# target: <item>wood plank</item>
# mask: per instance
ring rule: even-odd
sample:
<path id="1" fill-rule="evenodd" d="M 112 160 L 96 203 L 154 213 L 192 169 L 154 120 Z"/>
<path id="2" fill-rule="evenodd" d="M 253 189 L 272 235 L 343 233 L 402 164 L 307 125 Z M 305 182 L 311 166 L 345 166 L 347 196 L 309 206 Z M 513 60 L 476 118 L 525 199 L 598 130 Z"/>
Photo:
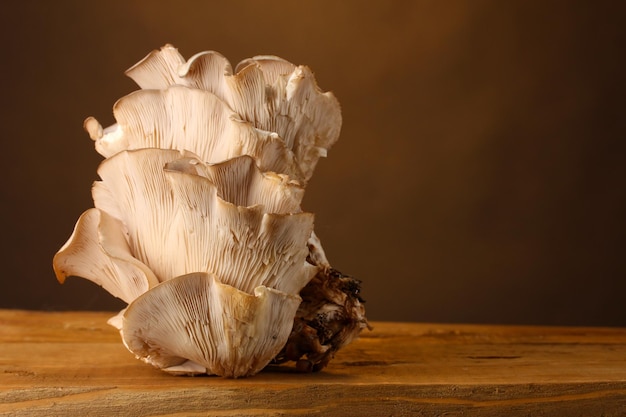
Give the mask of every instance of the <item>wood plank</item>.
<path id="1" fill-rule="evenodd" d="M 105 323 L 111 313 L 77 312 L 60 313 L 0 310 L 0 415 L 23 416 L 104 416 L 121 415 L 144 416 L 241 416 L 320 415 L 329 416 L 426 415 L 457 414 L 481 416 L 524 415 L 623 416 L 626 412 L 626 329 L 423 324 L 409 323 L 374 323 L 374 328 L 340 353 L 323 372 L 312 374 L 300 374 L 285 366 L 270 368 L 251 378 L 234 380 L 215 377 L 177 377 L 168 375 L 138 361 L 124 348 L 116 331 Z"/>

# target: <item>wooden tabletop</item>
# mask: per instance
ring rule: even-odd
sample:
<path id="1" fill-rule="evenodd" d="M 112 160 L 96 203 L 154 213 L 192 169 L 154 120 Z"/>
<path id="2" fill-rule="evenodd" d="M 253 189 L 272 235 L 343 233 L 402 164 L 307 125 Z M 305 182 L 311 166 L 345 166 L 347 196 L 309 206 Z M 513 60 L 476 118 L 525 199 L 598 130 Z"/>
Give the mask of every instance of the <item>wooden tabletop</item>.
<path id="1" fill-rule="evenodd" d="M 626 416 L 626 329 L 617 328 L 537 327 L 401 323 L 375 322 L 373 331 L 364 332 L 361 338 L 340 352 L 324 371 L 312 374 L 299 374 L 284 366 L 268 369 L 253 377 L 235 380 L 216 377 L 180 377 L 168 375 L 137 360 L 124 347 L 116 330 L 105 323 L 112 313 L 72 312 L 61 313 L 0 310 L 0 415 L 23 416 L 210 416 L 405 416 L 421 415 L 508 416 L 518 415 L 591 416 Z"/>

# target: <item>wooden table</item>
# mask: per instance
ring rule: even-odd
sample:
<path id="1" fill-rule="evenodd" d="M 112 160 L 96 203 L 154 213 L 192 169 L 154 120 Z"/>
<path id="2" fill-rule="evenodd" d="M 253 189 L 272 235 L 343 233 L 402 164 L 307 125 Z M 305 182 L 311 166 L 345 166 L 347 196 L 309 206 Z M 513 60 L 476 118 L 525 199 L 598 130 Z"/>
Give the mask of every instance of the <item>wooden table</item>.
<path id="1" fill-rule="evenodd" d="M 340 352 L 323 372 L 312 374 L 298 374 L 283 366 L 267 370 L 251 378 L 234 380 L 215 377 L 179 377 L 167 375 L 135 359 L 123 346 L 117 332 L 105 323 L 111 313 L 77 312 L 60 313 L 0 310 L 0 415 L 23 416 L 280 416 L 284 415 L 351 416 L 420 416 L 425 415 L 504 416 L 523 415 L 544 416 L 626 416 L 626 329 L 423 324 L 378 322 L 357 341 Z"/>

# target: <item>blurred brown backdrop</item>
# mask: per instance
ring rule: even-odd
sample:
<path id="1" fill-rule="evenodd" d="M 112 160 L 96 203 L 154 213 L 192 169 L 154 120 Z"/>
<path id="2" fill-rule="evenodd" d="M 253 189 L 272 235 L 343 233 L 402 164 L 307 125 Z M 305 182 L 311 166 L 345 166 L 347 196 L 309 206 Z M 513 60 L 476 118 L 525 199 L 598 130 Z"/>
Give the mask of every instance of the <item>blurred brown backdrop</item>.
<path id="1" fill-rule="evenodd" d="M 389 320 L 596 325 L 626 325 L 625 302 L 626 276 L 625 108 L 624 3 L 603 1 L 248 1 L 145 1 L 28 1 L 3 3 L 0 24 L 2 39 L 2 133 L 4 178 L 1 185 L 2 269 L 0 307 L 38 309 L 117 309 L 122 305 L 90 282 L 74 278 L 62 286 L 55 281 L 50 259 L 68 237 L 80 213 L 91 206 L 90 189 L 100 159 L 81 124 L 89 114 L 110 125 L 113 101 L 136 88 L 122 73 L 151 50 L 170 42 L 186 57 L 206 49 L 218 50 L 234 63 L 256 54 L 274 54 L 313 68 L 322 89 L 333 90 L 343 106 L 344 124 L 340 141 L 318 167 L 305 199 L 305 209 L 316 213 L 316 229 L 334 266 L 362 279 L 370 319 Z"/>

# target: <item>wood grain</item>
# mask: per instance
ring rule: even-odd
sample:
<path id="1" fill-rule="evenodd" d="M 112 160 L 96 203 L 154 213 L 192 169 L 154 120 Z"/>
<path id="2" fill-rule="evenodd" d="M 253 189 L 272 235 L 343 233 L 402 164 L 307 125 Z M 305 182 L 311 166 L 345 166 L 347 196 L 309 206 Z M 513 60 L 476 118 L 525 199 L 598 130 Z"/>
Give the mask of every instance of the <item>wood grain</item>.
<path id="1" fill-rule="evenodd" d="M 284 366 L 270 368 L 251 378 L 233 380 L 214 377 L 176 377 L 160 372 L 137 360 L 124 348 L 116 331 L 105 323 L 111 313 L 75 312 L 60 313 L 0 310 L 0 415 L 23 416 L 293 416 L 366 416 L 443 415 L 486 416 L 518 415 L 557 416 L 626 416 L 626 328 L 572 328 L 395 323 L 374 323 L 374 328 L 340 353 L 323 372 L 312 374 L 299 374 Z"/>

